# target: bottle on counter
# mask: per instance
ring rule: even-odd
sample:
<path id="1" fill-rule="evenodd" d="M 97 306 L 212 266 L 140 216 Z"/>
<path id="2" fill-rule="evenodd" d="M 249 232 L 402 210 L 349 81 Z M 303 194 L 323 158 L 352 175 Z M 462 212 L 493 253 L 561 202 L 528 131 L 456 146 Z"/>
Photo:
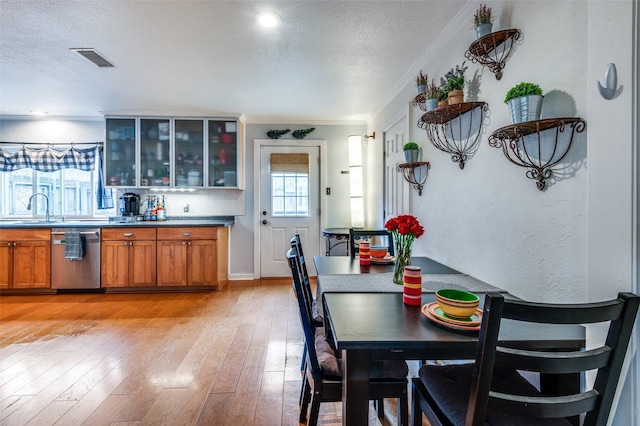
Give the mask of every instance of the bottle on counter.
<path id="1" fill-rule="evenodd" d="M 151 212 L 152 204 L 151 197 L 147 198 L 147 208 L 144 215 L 144 221 L 150 221 L 151 219 Z"/>
<path id="2" fill-rule="evenodd" d="M 165 221 L 166 219 L 166 211 L 164 195 L 163 194 L 162 199 L 157 208 L 157 221 Z"/>
<path id="3" fill-rule="evenodd" d="M 151 217 L 151 221 L 157 221 L 157 197 L 155 196 L 154 195 L 152 200 Z"/>

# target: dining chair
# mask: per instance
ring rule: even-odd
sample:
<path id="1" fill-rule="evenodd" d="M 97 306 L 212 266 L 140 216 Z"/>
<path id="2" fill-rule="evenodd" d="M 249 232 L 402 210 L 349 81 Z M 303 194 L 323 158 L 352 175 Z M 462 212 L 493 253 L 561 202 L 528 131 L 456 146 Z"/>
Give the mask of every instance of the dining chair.
<path id="1" fill-rule="evenodd" d="M 569 425 L 583 415 L 585 426 L 606 425 L 638 309 L 640 297 L 630 293 L 619 293 L 617 299 L 602 302 L 579 304 L 548 304 L 504 299 L 504 295 L 491 293 L 486 295 L 481 326 L 474 363 L 440 366 L 427 365 L 420 368 L 418 377 L 412 379 L 412 413 L 414 426 L 421 425 L 423 412 L 432 426 L 441 425 Z M 585 350 L 571 351 L 536 350 L 531 348 L 516 348 L 501 346 L 497 336 L 504 319 L 509 321 L 507 327 L 512 328 L 519 322 L 533 322 L 562 327 L 567 324 L 580 324 L 609 323 L 606 339 L 603 345 Z M 561 396 L 546 395 L 517 371 L 536 372 L 551 377 L 561 378 L 565 375 L 578 375 L 591 370 L 596 371 L 595 384 L 587 389 L 565 390 Z"/>
<path id="2" fill-rule="evenodd" d="M 324 402 L 337 402 L 342 401 L 342 374 L 341 361 L 326 340 L 323 327 L 317 326 L 311 317 L 307 298 L 303 289 L 302 279 L 302 268 L 298 260 L 296 249 L 292 247 L 287 253 L 287 259 L 292 272 L 294 293 L 298 302 L 299 312 L 303 331 L 306 350 L 306 369 L 303 381 L 303 397 L 300 408 L 300 422 L 304 423 L 307 419 L 307 412 L 309 412 L 308 425 L 317 425 L 320 404 Z M 377 412 L 379 417 L 384 417 L 384 398 L 398 398 L 398 425 L 408 425 L 408 408 L 407 381 L 408 369 L 407 364 L 403 361 L 394 360 L 374 362 L 370 373 L 369 398 L 376 401 Z"/>
<path id="3" fill-rule="evenodd" d="M 362 238 L 366 238 L 376 236 L 386 237 L 388 248 L 389 255 L 394 256 L 394 243 L 392 235 L 388 230 L 384 229 L 359 229 L 349 228 L 349 252 L 352 259 L 355 258 L 358 251 L 357 249 L 356 240 Z"/>
<path id="4" fill-rule="evenodd" d="M 317 308 L 315 299 L 314 299 L 306 264 L 305 258 L 303 252 L 301 240 L 299 234 L 296 234 L 291 238 L 290 243 L 291 247 L 296 249 L 297 257 L 301 267 L 301 278 L 306 299 L 311 302 L 311 313 L 312 317 L 317 324 L 322 325 L 324 321 Z"/>

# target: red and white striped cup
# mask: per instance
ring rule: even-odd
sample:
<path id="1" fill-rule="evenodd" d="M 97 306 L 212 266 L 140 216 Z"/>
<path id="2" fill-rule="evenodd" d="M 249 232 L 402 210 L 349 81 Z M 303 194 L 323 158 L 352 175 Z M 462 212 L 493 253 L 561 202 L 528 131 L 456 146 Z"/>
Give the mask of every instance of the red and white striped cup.
<path id="1" fill-rule="evenodd" d="M 422 283 L 421 268 L 418 266 L 413 266 L 409 265 L 404 267 L 403 282 L 403 300 L 405 304 L 412 306 L 421 306 L 422 296 Z"/>
<path id="2" fill-rule="evenodd" d="M 362 242 L 360 243 L 359 244 L 359 253 L 360 265 L 370 265 L 370 243 L 368 242 Z"/>

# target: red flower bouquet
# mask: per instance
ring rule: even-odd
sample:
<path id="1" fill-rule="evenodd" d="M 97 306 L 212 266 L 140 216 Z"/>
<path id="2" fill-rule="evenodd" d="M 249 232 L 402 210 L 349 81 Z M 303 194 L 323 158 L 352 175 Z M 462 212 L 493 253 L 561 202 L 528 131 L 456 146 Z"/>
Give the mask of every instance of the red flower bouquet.
<path id="1" fill-rule="evenodd" d="M 410 265 L 411 257 L 411 250 L 413 241 L 424 234 L 424 229 L 415 216 L 409 215 L 400 215 L 387 221 L 384 226 L 392 233 L 394 239 L 396 250 L 396 263 L 393 281 L 397 284 L 403 284 L 403 279 L 404 267 Z"/>

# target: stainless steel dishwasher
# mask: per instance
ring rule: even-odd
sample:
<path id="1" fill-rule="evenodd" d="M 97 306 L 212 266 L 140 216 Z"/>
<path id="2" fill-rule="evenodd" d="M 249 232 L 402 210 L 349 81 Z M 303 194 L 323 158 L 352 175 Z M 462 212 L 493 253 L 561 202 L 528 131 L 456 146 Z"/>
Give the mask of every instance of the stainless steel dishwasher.
<path id="1" fill-rule="evenodd" d="M 101 277 L 100 276 L 100 228 L 54 228 L 51 232 L 52 243 L 51 282 L 52 288 L 61 289 L 91 289 L 100 288 Z M 81 238 L 83 251 L 82 259 L 78 260 L 68 260 L 65 256 L 65 237 L 68 232 L 78 232 Z"/>

